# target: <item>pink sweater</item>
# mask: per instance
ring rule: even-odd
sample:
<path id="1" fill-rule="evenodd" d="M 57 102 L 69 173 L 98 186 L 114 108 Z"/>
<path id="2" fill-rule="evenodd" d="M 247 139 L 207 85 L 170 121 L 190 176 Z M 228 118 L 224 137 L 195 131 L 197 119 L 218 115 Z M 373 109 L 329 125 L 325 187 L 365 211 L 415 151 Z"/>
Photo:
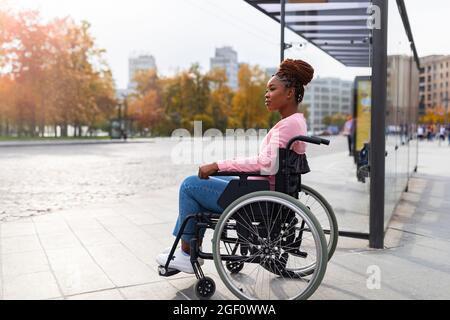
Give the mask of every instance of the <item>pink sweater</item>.
<path id="1" fill-rule="evenodd" d="M 260 150 L 259 155 L 253 157 L 243 158 L 239 158 L 231 160 L 217 161 L 219 171 L 226 172 L 259 172 L 264 175 L 269 175 L 268 179 L 272 190 L 274 190 L 275 183 L 275 179 L 274 175 L 277 173 L 278 167 L 277 159 L 278 155 L 278 148 L 285 148 L 291 138 L 298 136 L 307 134 L 307 125 L 304 117 L 302 113 L 297 113 L 279 121 L 268 133 L 265 137 L 260 146 Z M 306 150 L 306 143 L 298 141 L 293 144 L 292 149 L 299 154 L 304 154 Z"/>

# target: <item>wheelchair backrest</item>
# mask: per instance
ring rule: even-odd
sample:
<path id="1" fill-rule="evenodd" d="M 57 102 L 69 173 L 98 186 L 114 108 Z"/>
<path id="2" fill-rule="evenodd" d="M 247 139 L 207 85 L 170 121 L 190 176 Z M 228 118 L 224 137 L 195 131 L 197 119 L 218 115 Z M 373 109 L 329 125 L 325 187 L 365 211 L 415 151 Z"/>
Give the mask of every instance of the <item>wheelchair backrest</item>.
<path id="1" fill-rule="evenodd" d="M 275 176 L 275 191 L 281 192 L 296 197 L 298 193 L 301 189 L 301 175 L 304 174 L 309 173 L 310 171 L 306 155 L 297 153 L 292 150 L 290 150 L 283 148 L 279 148 L 278 159 L 279 168 L 277 173 Z"/>
<path id="2" fill-rule="evenodd" d="M 317 137 L 298 136 L 291 139 L 285 148 L 278 148 L 278 169 L 275 175 L 275 191 L 287 194 L 298 199 L 298 195 L 301 190 L 301 175 L 308 173 L 310 170 L 305 154 L 298 154 L 290 148 L 297 141 L 302 141 L 308 143 L 329 145 L 331 141 Z M 270 190 L 269 181 L 267 180 L 260 181 L 247 179 L 248 177 L 259 176 L 259 173 L 254 172 L 247 175 L 230 172 L 225 172 L 221 174 L 232 176 L 237 175 L 241 179 L 231 181 L 225 189 L 218 201 L 219 206 L 225 209 L 230 203 L 245 194 L 250 193 L 255 191 Z"/>

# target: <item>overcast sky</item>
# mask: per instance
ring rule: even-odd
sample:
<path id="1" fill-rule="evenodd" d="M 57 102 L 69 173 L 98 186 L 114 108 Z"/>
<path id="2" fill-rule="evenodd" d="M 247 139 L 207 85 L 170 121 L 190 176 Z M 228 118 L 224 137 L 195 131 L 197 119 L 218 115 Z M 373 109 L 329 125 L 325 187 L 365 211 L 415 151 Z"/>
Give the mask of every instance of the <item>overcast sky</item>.
<path id="1" fill-rule="evenodd" d="M 214 56 L 216 46 L 231 46 L 237 51 L 239 61 L 266 67 L 276 67 L 279 61 L 279 47 L 280 29 L 277 23 L 241 0 L 143 0 L 0 0 L 7 1 L 10 7 L 39 9 L 45 18 L 58 17 L 69 15 L 78 20 L 88 20 L 92 25 L 92 34 L 96 39 L 98 46 L 107 49 L 106 57 L 111 68 L 118 88 L 126 88 L 128 79 L 128 58 L 133 52 L 152 54 L 155 58 L 159 72 L 163 75 L 171 75 L 179 69 L 185 69 L 195 62 L 200 63 L 203 71 L 209 70 L 209 58 Z M 450 7 L 449 0 L 405 0 L 419 56 L 434 54 L 450 54 L 450 39 L 444 35 L 450 28 L 448 14 Z M 333 76 L 351 80 L 355 75 L 367 73 L 367 69 L 346 68 L 310 44 L 303 48 L 297 48 L 286 51 L 286 57 L 303 59 L 311 63 L 316 69 L 316 76 Z M 408 45 L 394 0 L 390 0 L 390 28 L 389 49 L 390 53 L 408 53 Z M 304 39 L 287 30 L 286 42 L 304 43 Z"/>

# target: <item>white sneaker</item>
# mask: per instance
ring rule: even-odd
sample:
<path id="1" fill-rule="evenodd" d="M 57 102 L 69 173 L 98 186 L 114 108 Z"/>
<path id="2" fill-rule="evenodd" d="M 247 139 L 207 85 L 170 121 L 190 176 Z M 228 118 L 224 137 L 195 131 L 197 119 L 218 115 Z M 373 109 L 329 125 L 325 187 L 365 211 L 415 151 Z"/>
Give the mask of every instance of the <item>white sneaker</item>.
<path id="1" fill-rule="evenodd" d="M 187 273 L 193 274 L 194 272 L 191 261 L 190 260 L 190 256 L 185 254 L 179 247 L 174 253 L 172 260 L 169 264 L 169 268 L 171 268 Z M 156 258 L 157 263 L 162 266 L 165 266 L 166 263 L 170 252 L 170 249 L 169 252 L 165 253 L 159 254 Z M 199 264 L 201 265 L 204 263 L 202 259 L 198 259 Z"/>

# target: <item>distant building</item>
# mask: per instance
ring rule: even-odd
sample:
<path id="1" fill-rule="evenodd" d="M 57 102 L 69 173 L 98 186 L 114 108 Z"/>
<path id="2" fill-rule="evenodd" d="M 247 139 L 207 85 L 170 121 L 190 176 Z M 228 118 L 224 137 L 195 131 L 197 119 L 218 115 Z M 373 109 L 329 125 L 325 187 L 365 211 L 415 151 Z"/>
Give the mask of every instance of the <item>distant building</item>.
<path id="1" fill-rule="evenodd" d="M 450 55 L 434 55 L 421 58 L 421 64 L 419 90 L 421 104 L 420 113 L 424 114 L 426 108 L 434 108 L 439 106 L 444 107 L 448 112 L 450 105 L 450 94 L 449 96 L 450 89 L 449 85 L 450 79 Z"/>
<path id="2" fill-rule="evenodd" d="M 128 89 L 132 90 L 136 88 L 136 83 L 134 82 L 134 78 L 137 72 L 140 71 L 146 71 L 151 69 L 155 69 L 156 71 L 156 65 L 155 58 L 151 55 L 147 54 L 144 54 L 135 56 L 129 58 L 129 78 Z"/>
<path id="3" fill-rule="evenodd" d="M 310 130 L 314 133 L 318 133 L 326 129 L 327 125 L 323 124 L 323 118 L 338 113 L 349 114 L 353 114 L 353 81 L 348 81 L 336 78 L 319 78 L 315 79 L 306 87 L 304 99 L 302 104 L 308 106 L 309 115 L 307 119 L 308 125 L 308 130 Z"/>
<path id="4" fill-rule="evenodd" d="M 228 81 L 228 86 L 234 90 L 238 90 L 238 72 L 239 68 L 237 52 L 232 49 L 232 47 L 227 46 L 220 48 L 216 48 L 215 57 L 210 59 L 210 68 L 211 70 L 215 68 L 220 68 L 225 70 Z"/>
<path id="5" fill-rule="evenodd" d="M 392 126 L 398 126 L 417 122 L 417 118 L 419 102 L 419 72 L 417 69 L 416 63 L 413 57 L 404 55 L 393 55 L 388 57 L 387 79 L 386 118 L 386 124 Z"/>

